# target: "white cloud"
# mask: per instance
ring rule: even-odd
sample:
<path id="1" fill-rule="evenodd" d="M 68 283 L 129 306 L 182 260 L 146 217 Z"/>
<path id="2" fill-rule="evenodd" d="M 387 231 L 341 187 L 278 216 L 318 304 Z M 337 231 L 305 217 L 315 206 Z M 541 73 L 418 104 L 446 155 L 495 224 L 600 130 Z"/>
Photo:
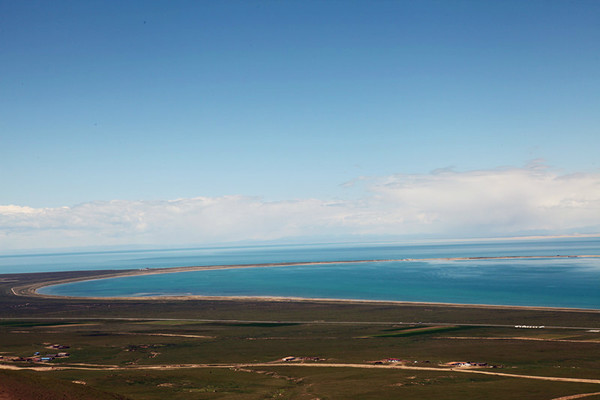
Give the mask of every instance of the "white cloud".
<path id="1" fill-rule="evenodd" d="M 259 198 L 242 196 L 204 197 L 163 201 L 127 201 L 91 202 L 69 207 L 35 209 L 16 205 L 0 206 L 0 250 L 28 248 L 94 245 L 139 244 L 171 245 L 195 243 L 212 243 L 245 240 L 271 240 L 283 238 L 337 235 L 429 235 L 449 237 L 477 237 L 534 233 L 559 234 L 579 232 L 600 232 L 600 172 L 562 175 L 538 165 L 524 167 L 460 172 L 440 170 L 427 174 L 401 175 L 359 179 L 364 188 L 363 196 L 357 200 L 335 201 L 308 199 L 268 202 Z"/>
<path id="2" fill-rule="evenodd" d="M 530 167 L 462 172 L 447 171 L 426 175 L 398 175 L 379 180 L 373 188 L 376 197 L 382 206 L 396 207 L 394 212 L 406 222 L 432 226 L 430 232 L 447 231 L 456 231 L 460 234 L 491 235 L 516 233 L 526 231 L 563 231 L 600 227 L 600 174 L 557 175 L 550 170 Z"/>

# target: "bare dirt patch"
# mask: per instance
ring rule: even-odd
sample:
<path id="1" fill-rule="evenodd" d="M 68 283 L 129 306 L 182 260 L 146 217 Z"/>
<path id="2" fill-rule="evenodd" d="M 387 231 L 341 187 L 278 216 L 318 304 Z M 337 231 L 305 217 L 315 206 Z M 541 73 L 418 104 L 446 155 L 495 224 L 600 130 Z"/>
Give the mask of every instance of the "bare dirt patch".
<path id="1" fill-rule="evenodd" d="M 551 399 L 554 400 L 573 400 L 588 397 L 598 395 L 600 395 L 600 392 L 596 392 L 592 393 L 578 394 L 575 395 L 565 396 L 557 398 Z"/>

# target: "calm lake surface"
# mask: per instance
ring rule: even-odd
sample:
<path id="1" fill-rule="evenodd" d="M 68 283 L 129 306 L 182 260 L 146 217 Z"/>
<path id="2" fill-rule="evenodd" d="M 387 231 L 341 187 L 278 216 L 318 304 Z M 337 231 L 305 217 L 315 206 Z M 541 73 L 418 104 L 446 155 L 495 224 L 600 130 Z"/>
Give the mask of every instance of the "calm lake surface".
<path id="1" fill-rule="evenodd" d="M 46 294 L 107 297 L 120 296 L 193 295 L 232 296 L 269 296 L 382 300 L 587 308 L 600 309 L 600 258 L 553 258 L 494 260 L 421 260 L 426 258 L 578 255 L 600 254 L 600 239 L 528 240 L 530 241 L 403 245 L 379 244 L 241 247 L 96 253 L 70 253 L 30 256 L 6 256 L 0 258 L 0 268 L 29 268 L 43 271 L 73 269 L 115 269 L 289 262 L 403 259 L 408 258 L 416 260 L 339 264 L 212 270 L 98 280 L 46 287 L 39 291 Z"/>

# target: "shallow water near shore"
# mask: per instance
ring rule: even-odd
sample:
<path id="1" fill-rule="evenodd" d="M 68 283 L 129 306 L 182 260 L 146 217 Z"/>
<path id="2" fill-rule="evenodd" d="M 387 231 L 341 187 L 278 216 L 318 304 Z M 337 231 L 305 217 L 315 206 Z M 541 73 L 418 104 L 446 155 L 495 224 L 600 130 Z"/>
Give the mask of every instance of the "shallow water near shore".
<path id="1" fill-rule="evenodd" d="M 263 296 L 431 302 L 581 308 L 600 309 L 600 258 L 554 258 L 443 260 L 414 260 L 418 258 L 469 257 L 536 256 L 600 254 L 599 239 L 574 240 L 534 241 L 510 243 L 470 243 L 411 246 L 374 245 L 305 247 L 237 248 L 211 254 L 200 262 L 186 258 L 172 259 L 168 266 L 265 263 L 276 262 L 369 260 L 380 259 L 412 259 L 401 261 L 377 262 L 211 270 L 107 279 L 52 286 L 41 289 L 39 293 L 73 296 L 115 297 L 176 295 L 229 296 Z M 144 258 L 160 262 L 161 267 L 165 257 Z M 143 264 L 146 269 L 156 264 Z"/>

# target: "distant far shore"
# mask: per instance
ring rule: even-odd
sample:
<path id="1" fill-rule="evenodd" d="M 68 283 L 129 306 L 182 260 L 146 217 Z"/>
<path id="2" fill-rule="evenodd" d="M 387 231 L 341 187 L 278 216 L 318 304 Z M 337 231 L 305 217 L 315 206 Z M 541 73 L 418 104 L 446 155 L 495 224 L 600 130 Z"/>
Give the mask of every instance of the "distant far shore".
<path id="1" fill-rule="evenodd" d="M 219 296 L 187 295 L 175 296 L 171 295 L 157 296 L 122 297 L 118 296 L 110 297 L 85 297 L 52 295 L 39 293 L 38 290 L 44 287 L 68 283 L 126 277 L 208 270 L 252 268 L 297 266 L 343 264 L 352 264 L 378 262 L 444 261 L 506 260 L 517 259 L 549 259 L 572 258 L 600 258 L 600 255 L 554 255 L 552 256 L 490 256 L 427 258 L 379 259 L 339 261 L 304 262 L 269 263 L 178 267 L 162 268 L 143 268 L 132 270 L 114 271 L 98 271 L 98 275 L 94 275 L 92 271 L 85 271 L 92 273 L 84 276 L 61 279 L 51 279 L 47 281 L 12 288 L 12 293 L 17 296 L 31 296 L 41 298 L 86 299 L 105 300 L 215 300 L 244 301 L 248 300 L 271 301 L 317 302 L 383 304 L 414 305 L 435 305 L 457 307 L 544 310 L 571 311 L 595 311 L 591 309 L 585 309 L 558 307 L 524 306 L 446 303 L 440 302 L 419 302 L 384 300 L 347 299 L 261 296 Z"/>

